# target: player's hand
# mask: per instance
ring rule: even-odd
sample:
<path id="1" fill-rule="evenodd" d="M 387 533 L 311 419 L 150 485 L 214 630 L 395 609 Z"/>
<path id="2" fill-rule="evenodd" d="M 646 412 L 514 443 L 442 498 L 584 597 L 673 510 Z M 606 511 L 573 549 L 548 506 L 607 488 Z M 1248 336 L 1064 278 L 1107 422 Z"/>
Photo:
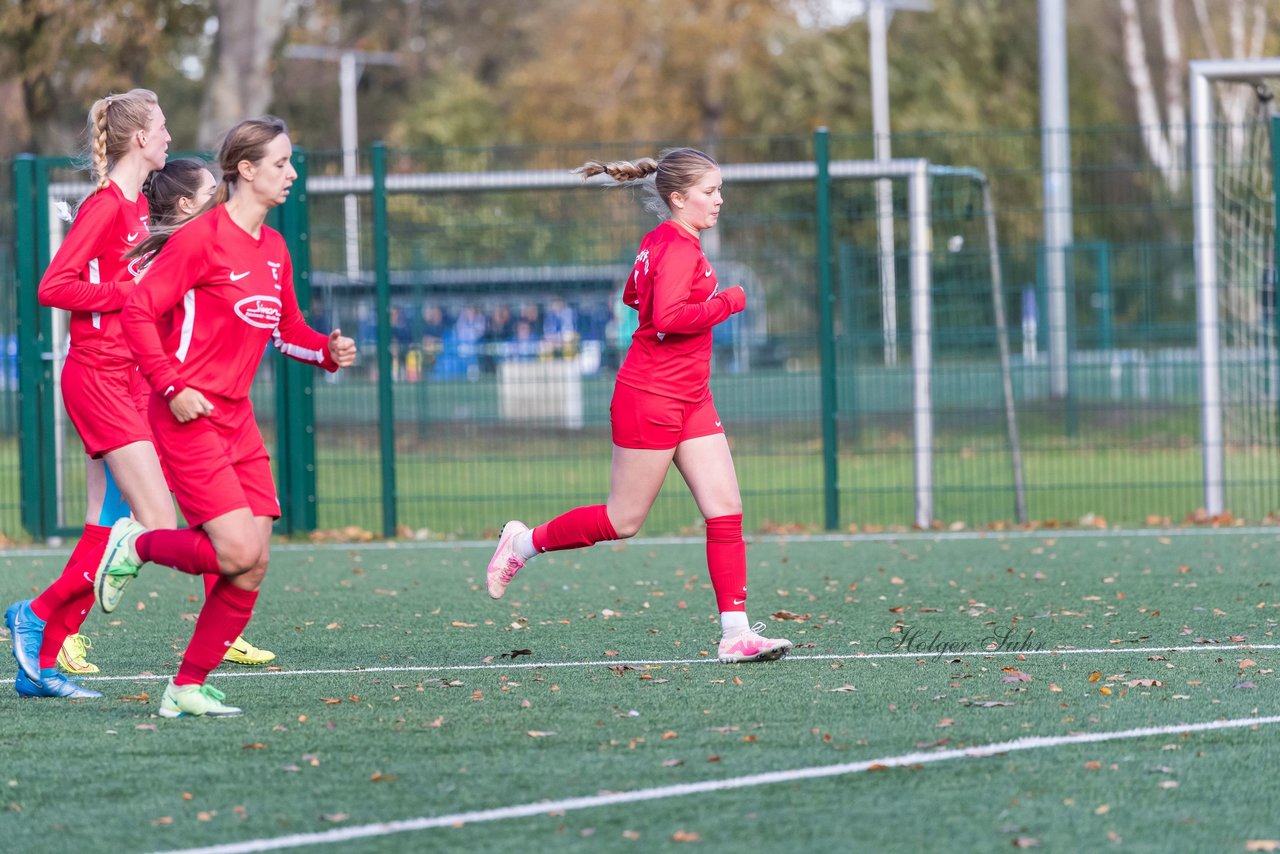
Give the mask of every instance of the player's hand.
<path id="1" fill-rule="evenodd" d="M 357 349 L 353 339 L 342 336 L 341 330 L 336 328 L 329 334 L 328 347 L 331 358 L 340 368 L 350 367 L 355 361 Z"/>
<path id="2" fill-rule="evenodd" d="M 187 387 L 173 397 L 169 402 L 170 410 L 179 423 L 187 423 L 199 417 L 211 415 L 214 410 L 212 405 L 201 392 L 191 387 Z"/>

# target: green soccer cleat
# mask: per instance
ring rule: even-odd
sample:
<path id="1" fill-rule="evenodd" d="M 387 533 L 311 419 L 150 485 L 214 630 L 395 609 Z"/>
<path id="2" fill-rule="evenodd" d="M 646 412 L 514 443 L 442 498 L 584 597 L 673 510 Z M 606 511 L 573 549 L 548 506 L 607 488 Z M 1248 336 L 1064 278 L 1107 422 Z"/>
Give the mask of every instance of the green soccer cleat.
<path id="1" fill-rule="evenodd" d="M 203 716 L 208 717 L 225 717 L 242 715 L 242 709 L 224 704 L 225 694 L 219 690 L 208 685 L 193 685 L 175 686 L 171 679 L 164 692 L 159 713 L 163 717 L 170 718 Z"/>
<path id="2" fill-rule="evenodd" d="M 87 651 L 93 649 L 93 644 L 89 638 L 78 633 L 67 636 L 57 656 L 56 662 L 58 667 L 64 672 L 78 675 L 99 673 L 100 668 L 87 660 Z"/>
<path id="3" fill-rule="evenodd" d="M 94 584 L 95 597 L 104 613 L 113 613 L 122 601 L 124 592 L 128 585 L 137 575 L 143 563 L 136 553 L 135 544 L 138 537 L 148 530 L 131 518 L 123 518 L 115 522 L 111 528 L 105 552 L 95 575 Z"/>

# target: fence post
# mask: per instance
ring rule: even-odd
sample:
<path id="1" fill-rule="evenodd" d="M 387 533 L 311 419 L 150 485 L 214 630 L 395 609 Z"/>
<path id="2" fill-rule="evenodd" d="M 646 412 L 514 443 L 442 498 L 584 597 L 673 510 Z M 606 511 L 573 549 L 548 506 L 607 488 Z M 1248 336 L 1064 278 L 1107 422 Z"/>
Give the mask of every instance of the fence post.
<path id="1" fill-rule="evenodd" d="M 371 153 L 373 230 L 377 332 L 377 374 L 383 522 L 383 537 L 392 538 L 397 535 L 395 420 L 392 356 L 391 352 L 389 244 L 386 183 L 386 161 L 385 146 L 381 141 L 372 145 Z"/>
<path id="2" fill-rule="evenodd" d="M 281 485 L 281 526 L 285 534 L 315 530 L 317 524 L 317 504 L 314 392 L 315 368 L 285 357 L 281 359 L 276 383 L 278 468 Z M 298 176 L 278 214 L 278 223 L 289 250 L 295 291 L 300 309 L 305 313 L 310 309 L 310 242 L 307 189 L 307 159 L 305 151 L 295 147 L 292 161 Z"/>
<path id="3" fill-rule="evenodd" d="M 51 477 L 46 467 L 48 420 L 45 416 L 50 379 L 50 363 L 44 356 L 48 339 L 37 295 L 40 269 L 37 244 L 39 215 L 36 194 L 37 158 L 24 153 L 14 160 L 16 297 L 19 379 L 19 438 L 21 519 L 24 528 L 37 541 L 51 534 L 50 517 Z"/>
<path id="4" fill-rule="evenodd" d="M 830 195 L 831 191 L 829 141 L 828 128 L 822 127 L 816 130 L 814 138 L 816 172 L 816 218 L 820 340 L 820 375 L 825 527 L 828 531 L 839 527 L 839 493 L 836 372 L 834 340 Z"/>

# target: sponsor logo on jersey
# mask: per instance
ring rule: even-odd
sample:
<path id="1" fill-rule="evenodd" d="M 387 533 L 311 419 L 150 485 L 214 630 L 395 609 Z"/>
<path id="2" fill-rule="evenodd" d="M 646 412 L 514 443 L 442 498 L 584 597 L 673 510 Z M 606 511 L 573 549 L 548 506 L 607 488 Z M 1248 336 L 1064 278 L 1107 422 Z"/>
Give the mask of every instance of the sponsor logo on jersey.
<path id="1" fill-rule="evenodd" d="M 234 282 L 238 281 L 248 276 L 250 271 L 246 271 L 241 273 L 231 272 L 229 275 L 230 280 Z"/>
<path id="2" fill-rule="evenodd" d="M 131 244 L 135 242 L 139 236 L 140 232 L 134 232 L 127 235 L 125 239 L 127 243 Z"/>
<path id="3" fill-rule="evenodd" d="M 262 329 L 273 329 L 279 324 L 281 313 L 281 302 L 278 297 L 262 295 L 246 297 L 237 302 L 234 307 L 235 313 L 248 324 Z"/>

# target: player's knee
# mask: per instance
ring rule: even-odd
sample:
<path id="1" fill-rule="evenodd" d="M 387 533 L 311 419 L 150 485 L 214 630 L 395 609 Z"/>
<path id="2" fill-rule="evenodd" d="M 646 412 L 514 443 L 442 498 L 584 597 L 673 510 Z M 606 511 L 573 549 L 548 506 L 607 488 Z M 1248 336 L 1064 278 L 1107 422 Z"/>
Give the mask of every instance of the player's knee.
<path id="1" fill-rule="evenodd" d="M 256 537 L 245 537 L 219 545 L 218 552 L 220 566 L 225 574 L 238 576 L 256 569 L 261 565 L 261 570 L 265 574 L 266 562 L 261 544 Z"/>
<path id="2" fill-rule="evenodd" d="M 610 513 L 610 520 L 618 539 L 625 539 L 633 537 L 638 533 L 644 521 L 644 517 L 630 517 L 614 518 Z"/>

